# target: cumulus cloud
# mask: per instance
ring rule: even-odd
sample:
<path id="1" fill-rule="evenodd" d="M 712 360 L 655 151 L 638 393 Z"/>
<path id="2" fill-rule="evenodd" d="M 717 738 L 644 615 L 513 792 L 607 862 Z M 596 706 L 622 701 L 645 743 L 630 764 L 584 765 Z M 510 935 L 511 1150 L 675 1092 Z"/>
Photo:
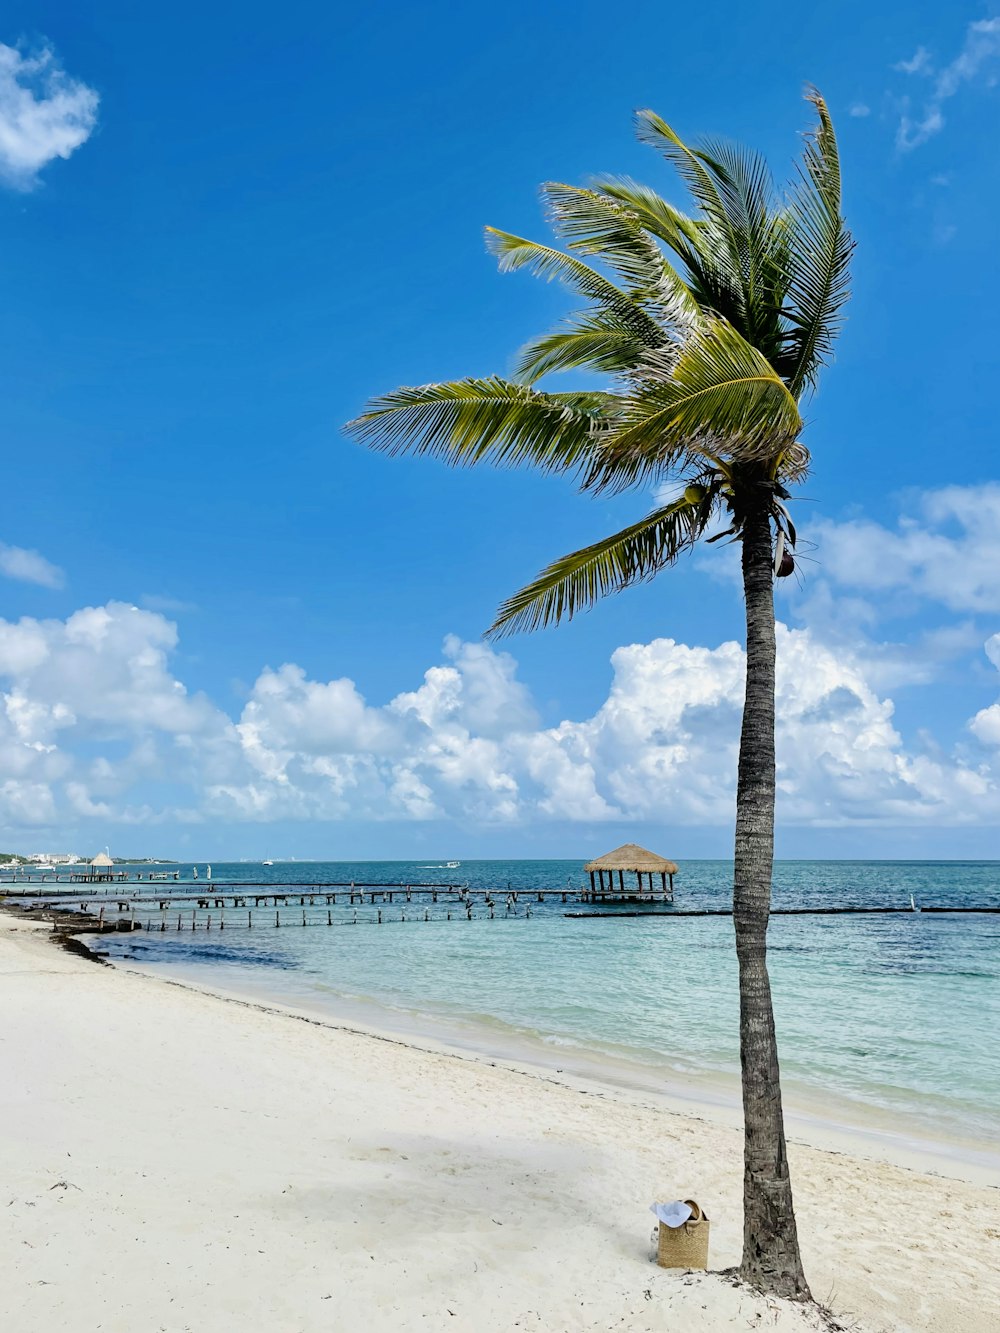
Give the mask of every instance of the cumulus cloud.
<path id="1" fill-rule="evenodd" d="M 866 823 L 959 823 L 1000 814 L 1000 786 L 993 776 L 971 770 L 961 759 L 933 759 L 909 752 L 893 723 L 893 702 L 878 695 L 867 678 L 866 661 L 820 643 L 809 630 L 793 630 L 778 624 L 777 729 L 779 819 L 786 824 L 835 825 Z M 600 776 L 595 789 L 618 807 L 605 813 L 701 825 L 727 824 L 732 818 L 745 660 L 742 648 L 731 642 L 709 650 L 658 640 L 617 650 L 612 659 L 616 675 L 608 699 L 591 720 L 563 724 L 548 736 L 590 763 L 590 771 Z"/>
<path id="2" fill-rule="evenodd" d="M 970 723 L 970 729 L 977 738 L 986 745 L 1000 747 L 1000 701 L 978 712 Z M 996 669 L 1000 672 L 1000 633 L 991 636 L 984 645 L 985 654 Z"/>
<path id="3" fill-rule="evenodd" d="M 962 49 L 956 57 L 939 70 L 935 70 L 930 54 L 924 47 L 919 47 L 912 59 L 899 62 L 894 68 L 908 75 L 927 76 L 931 81 L 930 89 L 918 113 L 911 114 L 911 99 L 905 99 L 897 133 L 897 145 L 901 150 L 908 151 L 918 147 L 943 128 L 945 121 L 943 111 L 944 104 L 953 97 L 966 85 L 975 83 L 985 74 L 992 83 L 996 78 L 990 73 L 1000 55 L 1000 17 L 974 21 L 968 25 Z"/>
<path id="4" fill-rule="evenodd" d="M 50 588 L 61 588 L 65 581 L 63 571 L 35 551 L 0 542 L 0 571 L 5 577 Z"/>
<path id="5" fill-rule="evenodd" d="M 34 186 L 42 169 L 56 158 L 67 158 L 88 139 L 96 124 L 99 97 L 95 91 L 63 71 L 51 47 L 45 46 L 34 52 L 27 52 L 0 43 L 0 178 L 15 189 L 28 190 Z"/>
<path id="6" fill-rule="evenodd" d="M 552 820 L 591 823 L 636 820 L 718 826 L 731 822 L 746 656 L 735 641 L 708 646 L 661 639 L 617 648 L 607 697 L 589 713 L 544 725 L 511 654 L 449 636 L 440 656 L 410 688 L 385 701 L 371 700 L 346 676 L 315 679 L 293 661 L 261 668 L 234 716 L 176 675 L 177 626 L 160 611 L 112 602 L 56 619 L 0 620 L 0 822 L 11 830 L 90 821 L 137 824 L 260 821 L 453 821 L 494 828 Z M 980 706 L 952 742 L 899 729 L 891 694 L 924 686 L 977 648 L 1000 670 L 1000 522 L 1000 486 L 950 487 L 910 497 L 896 523 L 820 521 L 810 529 L 820 570 L 800 589 L 782 589 L 781 603 L 802 620 L 801 627 L 778 626 L 778 815 L 785 824 L 959 824 L 1000 820 L 1000 700 Z M 919 627 L 904 645 L 878 641 L 880 620 L 920 611 Z"/>
<path id="7" fill-rule="evenodd" d="M 308 820 L 395 821 L 452 820 L 497 826 L 557 819 L 595 823 L 633 819 L 717 826 L 731 821 L 745 664 L 740 645 L 693 646 L 666 639 L 622 646 L 612 656 L 613 679 L 607 697 L 591 715 L 542 726 L 511 655 L 451 638 L 417 687 L 381 704 L 367 701 L 350 679 L 315 680 L 291 663 L 261 670 L 238 717 L 232 718 L 205 696 L 188 691 L 172 670 L 177 628 L 160 614 L 119 603 L 79 610 L 64 620 L 0 622 L 0 822 L 11 830 L 85 820 L 115 823 Z M 894 705 L 872 682 L 878 668 L 864 652 L 826 643 L 811 630 L 778 627 L 778 779 L 780 819 L 787 824 L 914 823 L 950 824 L 1000 818 L 1000 746 L 1000 704 L 971 720 L 970 742 L 980 746 L 979 759 L 908 745 L 894 724 Z M 1000 634 L 986 644 L 991 661 L 1000 664 Z"/>
<path id="8" fill-rule="evenodd" d="M 894 593 L 913 600 L 931 600 L 955 612 L 996 613 L 1000 610 L 1000 483 L 972 487 L 950 486 L 916 496 L 893 529 L 863 518 L 844 522 L 819 521 L 811 526 L 808 536 L 818 544 L 816 555 L 824 575 L 846 589 L 862 593 Z"/>
<path id="9" fill-rule="evenodd" d="M 83 742 L 140 741 L 145 735 L 192 738 L 218 729 L 220 714 L 203 695 L 191 696 L 167 668 L 167 654 L 176 644 L 176 628 L 162 617 L 118 602 L 102 607 L 81 609 L 62 621 L 25 618 L 15 623 L 0 620 L 0 679 L 7 684 L 2 698 L 7 737 L 38 753 L 55 753 L 64 732 Z"/>

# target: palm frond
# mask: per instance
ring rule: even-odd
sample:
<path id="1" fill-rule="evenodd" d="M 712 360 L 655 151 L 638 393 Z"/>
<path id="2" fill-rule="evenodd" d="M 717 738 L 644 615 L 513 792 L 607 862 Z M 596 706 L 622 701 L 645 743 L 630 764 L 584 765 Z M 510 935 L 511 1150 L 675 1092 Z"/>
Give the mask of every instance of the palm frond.
<path id="1" fill-rule="evenodd" d="M 768 470 L 771 481 L 782 486 L 798 483 L 805 479 L 809 471 L 810 459 L 809 451 L 800 440 L 790 440 L 787 444 L 775 451 L 771 457 Z"/>
<path id="2" fill-rule="evenodd" d="M 631 289 L 646 289 L 656 285 L 663 262 L 662 254 L 647 233 L 621 206 L 591 190 L 558 182 L 546 182 L 541 189 L 549 219 L 556 233 L 567 240 L 571 249 L 599 255 L 604 262 L 610 264 Z"/>
<path id="3" fill-rule="evenodd" d="M 646 109 L 637 112 L 635 117 L 637 138 L 661 153 L 673 166 L 685 183 L 702 212 L 704 224 L 714 233 L 710 246 L 703 238 L 698 248 L 701 256 L 709 255 L 717 272 L 728 284 L 741 316 L 745 313 L 745 294 L 743 277 L 741 243 L 726 202 L 711 171 L 699 153 L 685 144 L 671 127 L 653 111 Z"/>
<path id="4" fill-rule="evenodd" d="M 738 325 L 743 323 L 745 304 L 741 277 L 731 260 L 727 245 L 721 241 L 717 225 L 706 217 L 689 218 L 648 187 L 625 178 L 605 176 L 598 179 L 595 188 L 629 208 L 645 228 L 670 248 L 682 264 L 681 278 L 700 310 L 714 312 Z"/>
<path id="5" fill-rule="evenodd" d="M 842 320 L 842 311 L 849 294 L 849 266 L 854 244 L 841 212 L 841 176 L 839 154 L 832 122 L 822 96 L 813 88 L 805 94 L 817 111 L 818 123 L 806 137 L 803 163 L 787 216 L 787 242 L 788 294 L 786 315 L 793 328 L 788 338 L 790 363 L 789 384 L 795 397 L 814 387 L 820 367 L 829 360 Z"/>
<path id="6" fill-rule="evenodd" d="M 609 310 L 624 324 L 651 346 L 659 346 L 667 340 L 666 331 L 631 296 L 577 258 L 547 246 L 488 227 L 486 231 L 488 248 L 497 258 L 501 271 L 512 271 L 525 268 L 547 281 L 558 279 L 588 298 Z"/>
<path id="7" fill-rule="evenodd" d="M 635 367 L 649 349 L 634 333 L 603 312 L 593 313 L 587 312 L 532 341 L 520 351 L 514 372 L 519 381 L 534 383 L 546 374 L 578 368 L 586 368 L 599 372 L 620 374 Z"/>
<path id="8" fill-rule="evenodd" d="M 566 238 L 571 249 L 598 256 L 619 274 L 633 291 L 657 304 L 668 324 L 682 322 L 698 313 L 697 304 L 686 284 L 638 217 L 621 203 L 598 191 L 557 183 L 549 183 L 542 187 L 551 222 L 556 232 Z"/>
<path id="9" fill-rule="evenodd" d="M 604 175 L 597 178 L 594 184 L 595 190 L 624 205 L 639 221 L 643 227 L 666 244 L 671 250 L 686 262 L 689 253 L 700 245 L 700 224 L 663 199 L 656 191 L 627 177 Z"/>
<path id="10" fill-rule="evenodd" d="M 665 200 L 651 188 L 624 177 L 604 176 L 597 180 L 595 188 L 628 208 L 646 229 L 668 246 L 682 263 L 681 277 L 699 310 L 714 312 L 736 324 L 743 321 L 744 301 L 739 277 L 727 256 L 726 246 L 720 246 L 718 226 L 704 218 L 690 218 Z"/>
<path id="11" fill-rule="evenodd" d="M 606 432 L 617 399 L 606 393 L 575 393 L 547 394 L 496 376 L 397 389 L 371 401 L 361 415 L 346 426 L 347 431 L 374 449 L 393 455 L 405 453 L 427 454 L 459 466 L 487 461 L 503 467 L 528 463 L 547 471 L 574 472 L 589 464 L 602 434 Z"/>
<path id="12" fill-rule="evenodd" d="M 708 317 L 688 340 L 667 377 L 653 379 L 622 400 L 613 430 L 605 436 L 583 486 L 596 491 L 651 481 L 688 460 L 714 460 L 719 454 L 741 462 L 773 456 L 792 444 L 803 425 L 797 406 L 785 383 L 767 359 L 724 320 Z"/>
<path id="13" fill-rule="evenodd" d="M 692 500 L 683 497 L 669 505 L 658 509 L 639 522 L 603 540 L 559 559 L 501 606 L 487 637 L 496 637 L 555 624 L 593 606 L 602 597 L 654 576 L 658 571 L 675 561 L 682 551 L 694 545 L 705 526 L 703 497 Z"/>
<path id="14" fill-rule="evenodd" d="M 739 331 L 769 356 L 778 352 L 781 344 L 781 310 L 785 283 L 782 211 L 777 208 L 773 179 L 765 159 L 756 152 L 725 141 L 708 142 L 693 153 L 710 173 L 725 211 L 733 241 L 737 248 L 745 295 L 745 326 Z"/>

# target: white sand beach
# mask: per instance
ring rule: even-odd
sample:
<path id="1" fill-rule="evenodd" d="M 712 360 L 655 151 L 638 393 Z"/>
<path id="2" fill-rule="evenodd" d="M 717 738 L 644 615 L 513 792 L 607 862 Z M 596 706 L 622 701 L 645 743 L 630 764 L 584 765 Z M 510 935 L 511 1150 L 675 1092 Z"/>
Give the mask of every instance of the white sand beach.
<path id="1" fill-rule="evenodd" d="M 742 1141 L 736 1128 L 661 1107 L 653 1101 L 467 1055 L 435 1051 L 220 998 L 154 977 L 103 967 L 56 949 L 38 924 L 0 917 L 0 1178 L 3 1182 L 0 1326 L 11 1333 L 232 1333 L 310 1333 L 314 1330 L 699 1330 L 821 1327 L 812 1313 L 751 1295 L 719 1276 L 663 1271 L 651 1263 L 652 1199 L 695 1196 L 712 1218 L 712 1269 L 739 1262 Z M 814 1293 L 848 1326 L 865 1330 L 1000 1332 L 1000 1190 L 795 1144 L 791 1151 L 802 1251 Z"/>

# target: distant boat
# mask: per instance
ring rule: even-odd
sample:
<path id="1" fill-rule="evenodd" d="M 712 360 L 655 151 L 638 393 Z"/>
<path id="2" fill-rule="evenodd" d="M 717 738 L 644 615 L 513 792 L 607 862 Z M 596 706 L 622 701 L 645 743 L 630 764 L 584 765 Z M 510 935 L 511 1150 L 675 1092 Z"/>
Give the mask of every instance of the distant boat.
<path id="1" fill-rule="evenodd" d="M 446 868 L 458 868 L 462 865 L 460 861 L 450 861 L 446 863 Z"/>
<path id="2" fill-rule="evenodd" d="M 273 866 L 274 862 L 270 859 L 264 859 L 260 864 L 264 866 Z"/>
<path id="3" fill-rule="evenodd" d="M 44 862 L 37 862 L 27 868 L 36 870 L 42 873 L 55 873 L 57 868 L 54 864 Z"/>

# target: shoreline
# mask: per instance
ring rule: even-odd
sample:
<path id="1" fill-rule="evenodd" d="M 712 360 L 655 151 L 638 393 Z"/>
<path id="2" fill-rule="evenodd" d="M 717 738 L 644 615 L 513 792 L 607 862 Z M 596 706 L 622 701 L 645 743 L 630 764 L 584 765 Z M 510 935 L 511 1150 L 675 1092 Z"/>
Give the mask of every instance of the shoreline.
<path id="1" fill-rule="evenodd" d="M 721 1075 L 689 1075 L 668 1066 L 665 1080 L 661 1068 L 616 1059 L 594 1048 L 561 1046 L 550 1050 L 541 1037 L 489 1029 L 471 1019 L 460 1024 L 444 1017 L 382 1004 L 373 998 L 350 1002 L 331 992 L 305 1003 L 264 984 L 243 986 L 212 975 L 210 964 L 146 964 L 131 959 L 110 961 L 115 969 L 176 984 L 219 999 L 290 1016 L 343 1031 L 547 1079 L 578 1090 L 605 1095 L 742 1130 L 742 1111 L 738 1078 Z M 1000 1188 L 1000 1151 L 991 1140 L 914 1134 L 911 1126 L 893 1128 L 891 1113 L 840 1101 L 838 1112 L 856 1111 L 856 1119 L 826 1114 L 817 1100 L 784 1086 L 785 1118 L 789 1142 L 968 1182 L 979 1186 Z M 258 976 L 252 969 L 233 965 L 248 981 Z"/>
<path id="2" fill-rule="evenodd" d="M 263 984 L 266 974 L 246 964 L 229 965 L 249 985 L 232 984 L 208 963 L 144 963 L 130 958 L 111 959 L 91 943 L 101 939 L 88 915 L 71 909 L 41 910 L 4 903 L 0 911 L 20 919 L 53 924 L 52 942 L 97 964 L 183 986 L 212 997 L 280 1013 L 343 1031 L 538 1076 L 599 1094 L 626 1098 L 736 1129 L 742 1128 L 742 1109 L 737 1075 L 683 1071 L 666 1061 L 656 1066 L 583 1045 L 548 1046 L 543 1033 L 528 1034 L 506 1026 L 493 1028 L 471 1019 L 401 1008 L 373 996 L 350 999 L 324 987 L 304 999 Z M 1000 1149 L 994 1140 L 941 1132 L 923 1135 L 916 1131 L 916 1115 L 895 1116 L 890 1110 L 841 1097 L 835 1098 L 833 1115 L 816 1093 L 785 1077 L 782 1088 L 788 1140 L 805 1145 L 1000 1189 Z"/>
<path id="3" fill-rule="evenodd" d="M 832 1327 L 815 1310 L 764 1300 L 725 1278 L 741 1247 L 742 1148 L 740 1131 L 604 1087 L 596 1089 L 458 1052 L 434 1052 L 395 1038 L 354 1031 L 251 1001 L 220 997 L 130 968 L 102 967 L 57 948 L 42 923 L 0 915 L 0 984 L 6 1019 L 0 1030 L 0 1168 L 11 1199 L 0 1215 L 7 1265 L 0 1315 L 21 1333 L 197 1329 L 199 1333 L 268 1333 L 364 1327 L 375 1333 L 433 1328 L 506 1333 L 513 1328 L 560 1333 L 774 1326 L 788 1333 Z M 995 1190 L 792 1142 L 790 1154 L 804 1261 L 814 1292 L 849 1327 L 881 1333 L 1000 1333 L 1000 1197 Z M 710 1274 L 660 1270 L 651 1262 L 649 1202 L 668 1197 L 698 1197 L 712 1218 Z"/>

